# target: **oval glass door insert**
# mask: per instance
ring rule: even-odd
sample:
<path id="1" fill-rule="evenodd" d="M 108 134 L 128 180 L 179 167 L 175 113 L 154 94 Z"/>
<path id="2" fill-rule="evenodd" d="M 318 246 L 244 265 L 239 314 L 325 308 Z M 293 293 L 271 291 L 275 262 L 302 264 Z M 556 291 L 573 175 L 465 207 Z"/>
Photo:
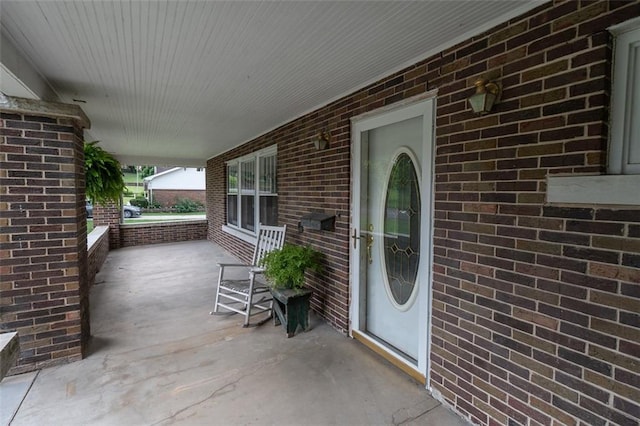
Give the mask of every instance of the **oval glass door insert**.
<path id="1" fill-rule="evenodd" d="M 420 254 L 420 212 L 421 206 L 418 177 L 414 163 L 409 155 L 405 152 L 401 152 L 396 158 L 389 175 L 385 204 L 384 217 L 384 258 L 386 266 L 386 280 L 390 296 L 395 306 L 402 310 L 408 309 L 413 300 L 412 296 L 416 287 L 416 283 Z"/>

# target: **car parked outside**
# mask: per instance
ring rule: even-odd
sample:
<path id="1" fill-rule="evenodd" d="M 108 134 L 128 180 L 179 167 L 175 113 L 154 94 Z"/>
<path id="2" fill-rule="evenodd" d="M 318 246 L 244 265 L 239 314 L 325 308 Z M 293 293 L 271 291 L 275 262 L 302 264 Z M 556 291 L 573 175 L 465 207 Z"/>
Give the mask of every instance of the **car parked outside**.
<path id="1" fill-rule="evenodd" d="M 128 205 L 123 205 L 123 217 L 126 218 L 141 217 L 141 210 L 139 207 Z M 93 218 L 93 206 L 90 200 L 86 200 L 86 218 Z"/>
<path id="2" fill-rule="evenodd" d="M 123 216 L 126 218 L 138 217 L 141 216 L 141 210 L 139 207 L 135 206 L 128 205 L 124 205 L 123 208 Z"/>

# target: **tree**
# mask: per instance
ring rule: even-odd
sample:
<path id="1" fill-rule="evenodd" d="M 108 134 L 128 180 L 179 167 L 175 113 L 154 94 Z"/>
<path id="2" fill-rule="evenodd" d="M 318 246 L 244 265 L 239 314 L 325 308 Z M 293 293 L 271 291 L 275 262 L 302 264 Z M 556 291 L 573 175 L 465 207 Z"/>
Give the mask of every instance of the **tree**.
<path id="1" fill-rule="evenodd" d="M 141 178 L 143 179 L 154 174 L 155 174 L 155 167 L 153 166 L 142 166 L 141 174 Z"/>
<path id="2" fill-rule="evenodd" d="M 120 163 L 108 152 L 97 146 L 99 141 L 85 142 L 84 146 L 85 162 L 86 196 L 94 202 L 104 203 L 109 202 L 118 202 L 122 193 L 125 189 L 124 181 Z"/>

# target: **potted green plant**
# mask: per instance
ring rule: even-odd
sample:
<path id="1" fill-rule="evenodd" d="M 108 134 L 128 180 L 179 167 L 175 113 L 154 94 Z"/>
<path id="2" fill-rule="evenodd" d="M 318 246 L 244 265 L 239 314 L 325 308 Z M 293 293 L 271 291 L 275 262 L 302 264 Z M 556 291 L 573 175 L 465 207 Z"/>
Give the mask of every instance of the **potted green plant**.
<path id="1" fill-rule="evenodd" d="M 264 268 L 264 274 L 272 285 L 273 288 L 280 289 L 301 289 L 304 285 L 305 272 L 307 269 L 316 272 L 321 272 L 321 253 L 309 246 L 305 246 L 289 244 L 285 244 L 281 249 L 277 249 L 270 252 L 265 255 L 261 263 Z"/>
<path id="2" fill-rule="evenodd" d="M 312 291 L 304 286 L 305 270 L 320 272 L 322 268 L 321 262 L 322 254 L 309 246 L 286 244 L 280 249 L 274 250 L 265 255 L 261 263 L 264 268 L 264 273 L 271 285 L 270 289 L 274 299 L 273 310 L 275 314 L 273 319 L 276 324 L 282 323 L 286 328 L 287 336 L 292 338 L 299 324 L 303 330 L 308 330 L 308 320 L 310 301 Z"/>

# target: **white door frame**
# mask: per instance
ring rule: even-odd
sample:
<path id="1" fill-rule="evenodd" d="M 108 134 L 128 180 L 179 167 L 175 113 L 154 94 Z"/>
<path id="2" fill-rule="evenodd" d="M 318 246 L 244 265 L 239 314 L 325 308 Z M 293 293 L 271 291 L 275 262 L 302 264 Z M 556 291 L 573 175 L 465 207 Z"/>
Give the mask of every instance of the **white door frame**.
<path id="1" fill-rule="evenodd" d="M 430 311 L 432 298 L 433 230 L 433 200 L 435 141 L 435 115 L 436 89 L 406 100 L 402 102 L 351 118 L 352 156 L 351 226 L 350 233 L 350 290 L 351 294 L 349 312 L 350 319 L 349 334 L 361 341 L 375 351 L 393 359 L 393 363 L 414 377 L 425 383 L 426 387 L 430 389 L 429 378 L 429 363 L 431 322 Z M 396 354 L 386 346 L 367 335 L 360 317 L 365 313 L 361 298 L 363 292 L 359 269 L 361 240 L 353 237 L 359 237 L 359 217 L 361 205 L 360 193 L 356 189 L 361 188 L 361 145 L 363 138 L 369 130 L 416 117 L 423 117 L 421 164 L 420 190 L 424 208 L 422 210 L 428 214 L 430 219 L 426 226 L 421 226 L 421 253 L 423 253 L 418 270 L 418 277 L 427 278 L 427 284 L 423 286 L 416 302 L 419 303 L 419 323 L 426 327 L 419 327 L 419 354 L 417 366 L 404 358 Z"/>

